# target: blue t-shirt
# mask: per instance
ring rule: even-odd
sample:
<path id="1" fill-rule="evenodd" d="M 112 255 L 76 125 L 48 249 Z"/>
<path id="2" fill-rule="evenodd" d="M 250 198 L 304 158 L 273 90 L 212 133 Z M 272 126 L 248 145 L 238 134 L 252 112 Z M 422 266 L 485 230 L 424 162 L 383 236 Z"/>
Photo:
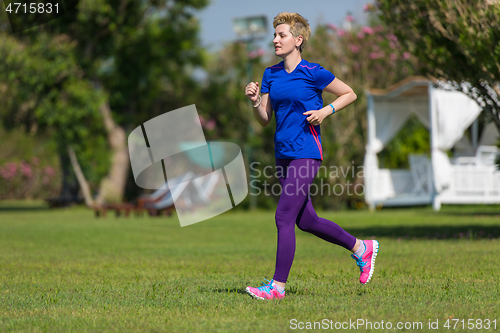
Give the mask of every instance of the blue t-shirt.
<path id="1" fill-rule="evenodd" d="M 286 72 L 283 61 L 276 65 L 266 68 L 263 76 L 261 93 L 269 93 L 270 100 L 276 117 L 276 129 L 274 138 L 275 148 L 275 157 L 281 159 L 289 159 L 310 158 L 323 160 L 319 125 L 315 126 L 310 125 L 306 119 L 309 115 L 303 115 L 304 112 L 323 108 L 322 90 L 336 78 L 333 74 L 318 64 L 309 62 L 303 59 L 291 73 Z"/>

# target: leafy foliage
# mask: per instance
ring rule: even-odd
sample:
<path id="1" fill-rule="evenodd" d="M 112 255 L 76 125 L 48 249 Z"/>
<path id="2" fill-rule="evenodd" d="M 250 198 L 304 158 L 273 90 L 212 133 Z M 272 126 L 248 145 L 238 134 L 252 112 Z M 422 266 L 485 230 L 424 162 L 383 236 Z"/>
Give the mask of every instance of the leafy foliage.
<path id="1" fill-rule="evenodd" d="M 424 0 L 376 0 L 379 17 L 402 42 L 403 47 L 416 56 L 421 64 L 421 73 L 451 82 L 457 90 L 462 90 L 481 104 L 500 130 L 500 102 L 498 98 L 500 94 L 500 31 L 498 27 L 500 23 L 500 2 L 496 0 L 475 1 L 465 0 L 444 0 L 440 1 Z M 463 90 L 463 84 L 468 85 L 467 89 Z"/>
<path id="2" fill-rule="evenodd" d="M 430 150 L 430 135 L 428 129 L 425 128 L 415 116 L 411 116 L 402 128 L 379 154 L 379 163 L 381 168 L 398 169 L 408 169 L 409 165 L 407 157 L 409 153 L 429 154 Z"/>
<path id="3" fill-rule="evenodd" d="M 20 127 L 34 135 L 39 133 L 42 138 L 49 134 L 52 140 L 57 144 L 60 151 L 64 151 L 67 145 L 74 146 L 76 151 L 80 153 L 82 166 L 86 169 L 91 180 L 97 180 L 106 174 L 109 162 L 106 157 L 107 143 L 101 138 L 104 133 L 98 107 L 105 97 L 103 93 L 93 88 L 92 84 L 83 77 L 83 73 L 72 53 L 76 44 L 70 42 L 64 34 L 55 40 L 46 34 L 41 33 L 37 42 L 25 43 L 5 34 L 0 34 L 0 54 L 5 61 L 0 63 L 0 81 L 7 97 L 0 107 L 0 116 L 5 127 L 10 129 Z"/>
<path id="4" fill-rule="evenodd" d="M 28 131 L 49 133 L 56 142 L 60 143 L 60 154 L 66 154 L 66 147 L 69 143 L 75 150 L 85 174 L 97 190 L 99 180 L 110 170 L 109 144 L 98 107 L 104 103 L 109 103 L 115 123 L 129 130 L 162 113 L 193 103 L 192 92 L 196 90 L 196 82 L 191 75 L 192 69 L 203 62 L 203 52 L 197 40 L 198 23 L 193 14 L 193 9 L 199 9 L 207 4 L 207 0 L 163 1 L 149 1 L 81 0 L 76 8 L 56 20 L 11 36 L 7 35 L 6 16 L 0 17 L 0 54 L 5 61 L 0 64 L 0 89 L 8 97 L 0 109 L 0 116 L 5 127 L 21 126 Z"/>

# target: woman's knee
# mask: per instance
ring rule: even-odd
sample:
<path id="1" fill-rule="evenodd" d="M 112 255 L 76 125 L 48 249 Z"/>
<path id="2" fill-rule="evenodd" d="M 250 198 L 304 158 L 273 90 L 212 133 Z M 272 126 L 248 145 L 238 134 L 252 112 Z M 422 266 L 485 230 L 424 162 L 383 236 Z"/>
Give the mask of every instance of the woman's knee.
<path id="1" fill-rule="evenodd" d="M 311 210 L 308 203 L 302 209 L 298 217 L 296 222 L 297 226 L 300 230 L 308 232 L 314 228 L 314 222 L 315 224 L 319 216 L 317 216 L 315 211 L 310 212 L 312 211 Z"/>
<path id="2" fill-rule="evenodd" d="M 307 207 L 306 206 L 302 213 L 298 218 L 296 222 L 297 227 L 301 230 L 304 231 L 309 232 L 314 229 L 315 224 L 318 223 L 319 218 L 315 212 L 311 212 L 309 208 Z"/>
<path id="3" fill-rule="evenodd" d="M 297 220 L 296 224 L 299 229 L 303 231 L 308 232 L 311 230 L 312 230 L 312 226 L 311 221 L 310 221 L 307 219 L 301 218 Z"/>
<path id="4" fill-rule="evenodd" d="M 277 210 L 275 214 L 275 218 L 276 224 L 278 227 L 294 226 L 294 224 L 295 216 L 293 216 L 285 211 Z"/>

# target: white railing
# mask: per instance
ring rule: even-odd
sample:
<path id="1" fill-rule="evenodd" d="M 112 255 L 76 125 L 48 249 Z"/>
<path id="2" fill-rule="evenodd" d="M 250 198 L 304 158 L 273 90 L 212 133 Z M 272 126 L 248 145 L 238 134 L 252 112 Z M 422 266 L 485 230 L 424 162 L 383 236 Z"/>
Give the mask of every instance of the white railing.
<path id="1" fill-rule="evenodd" d="M 493 163 L 498 152 L 498 148 L 494 146 L 480 146 L 477 150 L 476 156 L 468 157 L 459 157 L 451 160 L 451 179 L 450 186 L 440 194 L 439 198 L 442 203 L 500 203 L 500 172 Z"/>

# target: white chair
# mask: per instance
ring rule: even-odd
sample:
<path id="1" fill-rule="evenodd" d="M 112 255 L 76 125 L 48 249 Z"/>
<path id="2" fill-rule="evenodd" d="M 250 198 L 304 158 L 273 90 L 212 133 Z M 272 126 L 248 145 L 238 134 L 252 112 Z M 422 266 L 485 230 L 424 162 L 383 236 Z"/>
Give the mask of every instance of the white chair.
<path id="1" fill-rule="evenodd" d="M 194 176 L 194 172 L 187 172 L 187 173 L 179 177 L 174 178 L 168 182 L 168 192 L 162 199 L 157 202 L 153 203 L 146 203 L 145 206 L 147 208 L 152 208 L 158 210 L 164 209 L 169 207 L 173 205 L 176 200 L 184 193 L 191 180 Z"/>
<path id="2" fill-rule="evenodd" d="M 219 172 L 213 172 L 207 177 L 200 177 L 193 180 L 193 184 L 196 190 L 196 193 L 199 199 L 206 204 L 210 203 L 210 195 L 212 194 L 219 179 Z"/>
<path id="3" fill-rule="evenodd" d="M 498 148 L 495 146 L 479 146 L 476 152 L 476 156 L 477 164 L 484 165 L 494 165 L 495 163 L 495 158 L 498 153 Z"/>

